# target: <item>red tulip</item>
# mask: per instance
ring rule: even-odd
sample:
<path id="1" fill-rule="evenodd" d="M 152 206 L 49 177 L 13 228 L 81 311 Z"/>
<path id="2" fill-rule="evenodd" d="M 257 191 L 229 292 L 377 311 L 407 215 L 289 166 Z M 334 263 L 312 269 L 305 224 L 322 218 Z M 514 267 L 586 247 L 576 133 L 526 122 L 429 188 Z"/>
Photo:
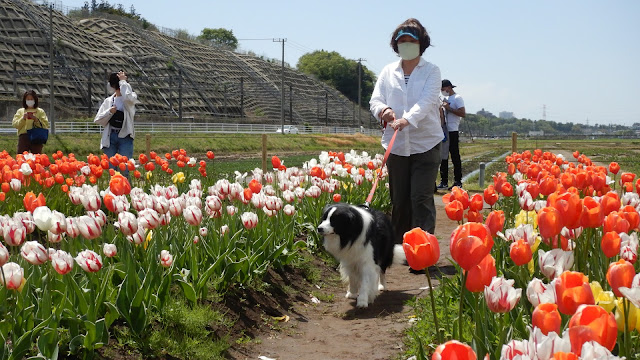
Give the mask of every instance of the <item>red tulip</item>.
<path id="1" fill-rule="evenodd" d="M 505 218 L 504 211 L 500 210 L 495 210 L 490 212 L 486 219 L 485 223 L 490 230 L 492 236 L 496 236 L 497 232 L 502 231 L 505 223 Z"/>
<path id="2" fill-rule="evenodd" d="M 418 227 L 405 233 L 403 237 L 403 246 L 408 263 L 411 268 L 415 270 L 421 270 L 434 265 L 438 261 L 440 254 L 439 244 L 437 238 L 433 235 L 426 232 Z"/>
<path id="3" fill-rule="evenodd" d="M 621 183 L 632 182 L 635 178 L 636 175 L 634 173 L 630 173 L 626 172 L 621 174 L 621 180 L 620 178 Z"/>
<path id="4" fill-rule="evenodd" d="M 620 168 L 619 164 L 616 162 L 611 162 L 609 165 L 609 171 L 615 175 L 616 174 L 619 172 Z"/>
<path id="5" fill-rule="evenodd" d="M 621 203 L 620 199 L 617 194 L 618 193 L 612 192 L 608 192 L 600 198 L 600 202 L 602 206 L 602 211 L 604 216 L 605 216 L 614 211 L 618 211 L 621 207 Z"/>
<path id="6" fill-rule="evenodd" d="M 43 194 L 41 193 L 36 197 L 34 193 L 30 191 L 25 194 L 23 201 L 24 206 L 26 210 L 32 213 L 37 207 L 44 206 L 46 205 L 46 201 Z"/>
<path id="7" fill-rule="evenodd" d="M 493 185 L 489 185 L 483 192 L 484 197 L 484 201 L 489 205 L 492 206 L 496 203 L 499 198 L 498 194 L 497 194 Z"/>
<path id="8" fill-rule="evenodd" d="M 540 235 L 543 239 L 549 239 L 553 238 L 560 233 L 563 227 L 563 224 L 560 212 L 553 207 L 546 207 L 541 209 L 537 216 L 537 219 Z"/>
<path id="9" fill-rule="evenodd" d="M 506 182 L 507 183 L 503 183 L 500 189 L 501 194 L 506 197 L 511 197 L 513 194 L 513 187 L 510 183 Z"/>
<path id="10" fill-rule="evenodd" d="M 630 225 L 628 221 L 622 216 L 617 212 L 612 212 L 605 216 L 603 224 L 603 232 L 606 233 L 611 231 L 615 231 L 617 233 L 627 233 L 629 229 Z"/>
<path id="11" fill-rule="evenodd" d="M 213 159 L 214 159 L 215 155 L 214 155 L 213 151 L 207 151 L 206 156 L 208 157 L 206 158 Z"/>
<path id="12" fill-rule="evenodd" d="M 490 285 L 492 278 L 497 275 L 497 271 L 495 263 L 495 260 L 489 253 L 480 263 L 474 266 L 468 271 L 467 278 L 465 285 L 466 289 L 472 292 L 480 292 L 484 291 L 484 287 Z"/>
<path id="13" fill-rule="evenodd" d="M 623 295 L 619 290 L 620 287 L 624 287 L 631 288 L 634 276 L 636 275 L 634 267 L 631 263 L 623 259 L 618 261 L 610 264 L 606 276 L 607 280 L 611 287 L 614 294 L 619 297 L 622 297 Z"/>
<path id="14" fill-rule="evenodd" d="M 544 335 L 548 335 L 549 332 L 554 332 L 560 335 L 561 323 L 561 316 L 557 309 L 559 307 L 555 304 L 547 303 L 542 303 L 537 306 L 534 310 L 531 318 L 533 327 L 536 327 L 540 329 Z"/>
<path id="15" fill-rule="evenodd" d="M 249 182 L 248 187 L 251 189 L 252 193 L 258 193 L 260 192 L 262 188 L 262 184 L 258 181 L 255 179 L 253 179 Z"/>
<path id="16" fill-rule="evenodd" d="M 556 352 L 550 360 L 579 360 L 579 356 L 572 352 Z"/>
<path id="17" fill-rule="evenodd" d="M 336 202 L 340 202 L 341 200 L 341 194 L 334 194 L 333 197 L 333 201 Z"/>
<path id="18" fill-rule="evenodd" d="M 468 210 L 467 214 L 465 216 L 468 222 L 477 222 L 482 223 L 483 221 L 483 217 L 482 213 L 479 212 L 474 210 Z"/>
<path id="19" fill-rule="evenodd" d="M 640 216 L 639 214 L 633 206 L 627 205 L 619 212 L 627 221 L 629 224 L 629 230 L 633 230 L 637 229 L 640 224 Z"/>
<path id="20" fill-rule="evenodd" d="M 606 232 L 601 241 L 601 247 L 603 252 L 607 258 L 614 257 L 620 253 L 621 242 L 621 238 L 617 232 L 613 231 L 608 231 L 610 232 Z"/>
<path id="21" fill-rule="evenodd" d="M 532 251 L 531 247 L 528 242 L 524 239 L 520 239 L 510 244 L 510 258 L 514 261 L 515 265 L 520 266 L 526 264 L 531 261 L 532 257 Z"/>
<path id="22" fill-rule="evenodd" d="M 474 194 L 471 198 L 469 204 L 469 210 L 477 211 L 481 211 L 483 207 L 484 203 L 482 195 L 478 194 Z"/>
<path id="23" fill-rule="evenodd" d="M 445 211 L 449 219 L 456 221 L 462 221 L 464 213 L 464 208 L 463 204 L 459 201 L 458 200 L 454 200 L 450 202 L 445 206 Z"/>
<path id="24" fill-rule="evenodd" d="M 477 356 L 473 350 L 469 345 L 462 343 L 456 340 L 451 340 L 447 342 L 438 346 L 432 356 L 431 360 L 476 360 Z"/>
<path id="25" fill-rule="evenodd" d="M 590 341 L 594 341 L 605 347 L 611 351 L 614 347 L 616 343 L 618 330 L 616 321 L 613 313 L 609 313 L 604 309 L 597 305 L 582 305 L 577 310 L 570 320 L 568 326 L 571 345 L 571 350 L 578 355 L 580 355 L 584 343 Z"/>
<path id="26" fill-rule="evenodd" d="M 271 162 L 272 160 L 272 167 L 275 169 L 279 169 L 281 165 L 281 161 L 277 156 L 273 156 Z"/>
<path id="27" fill-rule="evenodd" d="M 475 265 L 479 264 L 482 259 L 489 253 L 494 243 L 493 238 L 488 227 L 481 223 L 470 222 L 459 226 L 455 229 L 450 238 L 450 252 L 454 261 L 460 265 L 462 269 L 469 271 Z"/>
<path id="28" fill-rule="evenodd" d="M 469 205 L 469 196 L 467 192 L 461 188 L 456 186 L 452 188 L 451 194 L 451 198 L 454 200 L 459 200 L 462 205 L 462 209 L 467 209 Z"/>
<path id="29" fill-rule="evenodd" d="M 604 218 L 600 203 L 596 202 L 592 197 L 586 196 L 583 200 L 583 210 L 580 221 L 582 227 L 589 228 L 596 228 L 601 226 Z"/>
<path id="30" fill-rule="evenodd" d="M 580 272 L 564 271 L 556 280 L 556 295 L 558 307 L 560 312 L 567 315 L 573 315 L 581 304 L 592 305 L 596 303 L 588 281 L 588 277 Z"/>
<path id="31" fill-rule="evenodd" d="M 547 205 L 552 207 L 559 211 L 563 225 L 569 229 L 574 229 L 580 226 L 580 221 L 583 209 L 583 203 L 578 194 L 567 191 L 563 193 L 555 192 L 549 195 L 547 201 Z"/>

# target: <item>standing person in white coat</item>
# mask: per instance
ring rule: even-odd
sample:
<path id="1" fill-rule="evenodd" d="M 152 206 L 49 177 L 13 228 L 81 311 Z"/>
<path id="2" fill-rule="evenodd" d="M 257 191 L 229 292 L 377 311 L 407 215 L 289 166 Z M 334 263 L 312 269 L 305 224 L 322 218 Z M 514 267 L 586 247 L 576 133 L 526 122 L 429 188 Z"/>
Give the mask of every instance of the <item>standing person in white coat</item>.
<path id="1" fill-rule="evenodd" d="M 440 145 L 444 137 L 440 123 L 439 110 L 439 94 L 441 86 L 441 77 L 439 67 L 426 61 L 421 56 L 430 45 L 430 38 L 426 30 L 418 20 L 411 18 L 399 25 L 392 34 L 390 45 L 401 59 L 386 66 L 379 75 L 370 102 L 370 111 L 384 126 L 381 144 L 386 150 L 396 128 L 398 132 L 387 163 L 392 207 L 392 221 L 396 234 L 396 242 L 401 243 L 405 232 L 417 227 L 433 234 L 435 230 L 436 212 L 433 194 L 433 189 L 440 163 Z"/>
<path id="2" fill-rule="evenodd" d="M 107 86 L 113 91 L 112 95 L 106 98 L 95 116 L 94 122 L 103 126 L 103 128 L 100 147 L 107 156 L 112 157 L 117 154 L 125 156 L 130 160 L 133 156 L 134 127 L 135 105 L 138 102 L 137 95 L 132 89 L 131 85 L 127 81 L 127 77 L 123 70 L 117 73 L 112 73 L 109 77 Z M 128 169 L 123 175 L 128 176 Z"/>

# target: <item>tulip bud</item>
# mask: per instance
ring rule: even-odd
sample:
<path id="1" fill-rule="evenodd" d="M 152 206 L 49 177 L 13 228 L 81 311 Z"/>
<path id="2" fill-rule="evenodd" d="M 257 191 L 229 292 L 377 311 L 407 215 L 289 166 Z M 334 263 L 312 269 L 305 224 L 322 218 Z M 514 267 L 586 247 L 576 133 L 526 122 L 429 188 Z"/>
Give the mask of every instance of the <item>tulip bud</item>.
<path id="1" fill-rule="evenodd" d="M 111 258 L 117 255 L 117 248 L 115 244 L 106 244 L 106 242 L 103 246 L 103 252 L 106 257 Z"/>
<path id="2" fill-rule="evenodd" d="M 100 270 L 102 266 L 102 261 L 101 256 L 90 250 L 84 250 L 77 255 L 75 259 L 76 263 L 86 272 L 96 272 Z"/>
<path id="3" fill-rule="evenodd" d="M 9 262 L 2 266 L 2 270 L 3 276 L 0 276 L 0 281 L 7 289 L 12 290 L 20 290 L 25 280 L 24 277 L 24 270 L 17 264 L 13 262 Z"/>
<path id="4" fill-rule="evenodd" d="M 49 258 L 47 249 L 36 241 L 28 241 L 22 246 L 21 251 L 21 256 L 30 263 L 34 265 L 40 265 L 46 262 Z"/>
<path id="5" fill-rule="evenodd" d="M 173 263 L 173 256 L 166 250 L 162 250 L 160 256 L 160 262 L 162 266 L 166 267 L 170 267 Z"/>
<path id="6" fill-rule="evenodd" d="M 72 256 L 66 252 L 61 250 L 54 251 L 50 257 L 52 265 L 56 272 L 62 275 L 64 275 L 71 271 L 73 267 L 73 262 L 74 260 Z"/>

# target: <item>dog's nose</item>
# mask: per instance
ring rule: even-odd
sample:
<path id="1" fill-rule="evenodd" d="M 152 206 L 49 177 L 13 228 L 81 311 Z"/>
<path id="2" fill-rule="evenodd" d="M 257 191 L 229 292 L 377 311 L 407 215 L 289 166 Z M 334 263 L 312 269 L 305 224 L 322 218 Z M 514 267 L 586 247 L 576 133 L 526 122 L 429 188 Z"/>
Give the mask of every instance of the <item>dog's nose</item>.
<path id="1" fill-rule="evenodd" d="M 317 230 L 318 233 L 321 234 L 325 231 L 324 230 L 322 227 L 318 227 Z"/>

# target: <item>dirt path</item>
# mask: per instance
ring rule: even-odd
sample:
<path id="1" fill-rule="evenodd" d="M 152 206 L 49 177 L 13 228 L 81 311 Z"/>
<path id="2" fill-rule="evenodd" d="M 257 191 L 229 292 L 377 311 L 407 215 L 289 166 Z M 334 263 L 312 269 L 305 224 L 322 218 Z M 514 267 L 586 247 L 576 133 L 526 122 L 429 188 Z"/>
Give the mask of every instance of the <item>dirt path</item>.
<path id="1" fill-rule="evenodd" d="M 307 295 L 309 301 L 296 303 L 289 314 L 291 321 L 279 323 L 278 328 L 261 335 L 250 349 L 245 349 L 243 356 L 234 356 L 233 359 L 271 359 L 284 360 L 303 359 L 307 360 L 350 359 L 395 359 L 403 350 L 402 332 L 409 326 L 410 309 L 405 302 L 415 296 L 426 296 L 426 290 L 420 289 L 427 286 L 425 275 L 416 275 L 409 272 L 408 267 L 396 265 L 387 271 L 387 291 L 383 292 L 368 309 L 359 309 L 355 308 L 355 301 L 344 298 L 346 288 L 339 283 L 316 290 L 324 295 L 325 301 L 315 304 L 310 301 L 311 296 Z M 440 239 L 441 257 L 438 266 L 444 267 L 444 271 L 452 271 L 449 261 L 448 238 L 457 224 L 446 217 L 441 196 L 436 196 L 437 215 L 436 236 Z"/>

